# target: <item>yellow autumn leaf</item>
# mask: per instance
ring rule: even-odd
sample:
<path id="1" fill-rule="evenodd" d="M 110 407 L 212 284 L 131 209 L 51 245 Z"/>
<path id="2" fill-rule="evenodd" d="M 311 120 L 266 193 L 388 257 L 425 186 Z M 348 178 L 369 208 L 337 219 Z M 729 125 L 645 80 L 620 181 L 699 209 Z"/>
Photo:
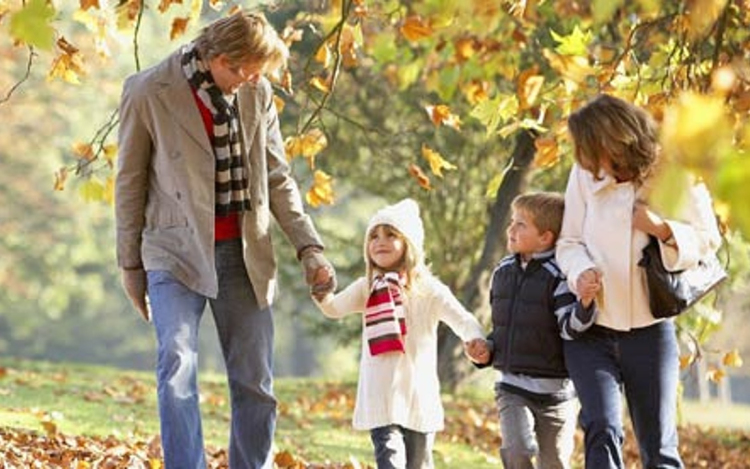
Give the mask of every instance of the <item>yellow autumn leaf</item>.
<path id="1" fill-rule="evenodd" d="M 100 9 L 99 1 L 97 0 L 80 0 L 79 4 L 81 10 L 88 10 L 89 8 L 93 8 Z"/>
<path id="2" fill-rule="evenodd" d="M 114 205 L 115 185 L 115 181 L 114 177 L 110 175 L 106 179 L 102 196 L 103 201 L 110 205 Z"/>
<path id="3" fill-rule="evenodd" d="M 68 175 L 68 169 L 65 167 L 61 167 L 55 174 L 55 179 L 53 189 L 56 191 L 62 191 L 64 190 Z"/>
<path id="4" fill-rule="evenodd" d="M 141 6 L 141 0 L 124 0 L 119 2 L 115 8 L 117 20 L 117 27 L 120 29 L 126 29 L 132 27 L 135 23 L 135 21 L 138 16 Z"/>
<path id="5" fill-rule="evenodd" d="M 327 81 L 317 75 L 310 80 L 310 85 L 322 92 L 326 93 L 330 93 L 330 85 Z"/>
<path id="6" fill-rule="evenodd" d="M 311 169 L 315 167 L 315 158 L 327 145 L 327 138 L 323 132 L 319 129 L 312 129 L 303 135 L 299 135 L 291 137 L 287 137 L 285 141 L 285 150 L 288 161 L 298 156 L 306 158 Z"/>
<path id="7" fill-rule="evenodd" d="M 424 20 L 419 16 L 413 15 L 406 18 L 400 30 L 403 36 L 412 43 L 430 36 L 433 32 L 432 27 Z"/>
<path id="8" fill-rule="evenodd" d="M 551 167 L 559 162 L 559 149 L 557 141 L 554 137 L 538 137 L 534 142 L 536 152 L 533 163 L 533 168 L 542 169 Z"/>
<path id="9" fill-rule="evenodd" d="M 545 49 L 541 52 L 547 60 L 550 66 L 564 78 L 576 84 L 583 83 L 587 77 L 596 75 L 595 70 L 589 65 L 587 57 L 574 55 L 561 55 L 549 49 Z"/>
<path id="10" fill-rule="evenodd" d="M 429 105 L 425 106 L 425 109 L 432 122 L 436 125 L 444 125 L 455 128 L 456 130 L 460 130 L 461 120 L 460 122 L 460 117 L 452 113 L 450 109 L 447 105 L 439 104 L 441 105 Z"/>
<path id="11" fill-rule="evenodd" d="M 711 381 L 717 384 L 721 382 L 726 375 L 725 371 L 723 369 L 714 367 L 708 370 L 706 374 L 706 378 Z"/>
<path id="12" fill-rule="evenodd" d="M 93 178 L 88 179 L 80 185 L 79 190 L 80 195 L 85 202 L 98 202 L 104 200 L 106 193 L 106 186 L 99 181 Z"/>
<path id="13" fill-rule="evenodd" d="M 45 412 L 40 416 L 40 420 L 39 422 L 44 429 L 48 436 L 55 436 L 58 432 L 57 422 L 63 419 L 63 414 L 57 411 L 53 411 L 51 412 Z"/>
<path id="14" fill-rule="evenodd" d="M 273 101 L 277 110 L 277 113 L 280 114 L 282 113 L 285 107 L 285 101 L 281 98 L 278 96 L 274 94 L 273 99 Z"/>
<path id="15" fill-rule="evenodd" d="M 421 150 L 422 155 L 428 162 L 433 174 L 441 178 L 443 177 L 442 172 L 443 169 L 448 170 L 455 170 L 457 167 L 444 159 L 439 153 L 431 149 L 425 144 L 423 144 Z"/>
<path id="16" fill-rule="evenodd" d="M 467 83 L 458 85 L 469 103 L 474 106 L 481 102 L 486 101 L 489 97 L 489 84 L 485 81 L 477 80 L 473 80 Z"/>
<path id="17" fill-rule="evenodd" d="M 737 349 L 734 349 L 723 356 L 722 362 L 724 366 L 729 366 L 738 368 L 743 365 L 743 361 Z"/>
<path id="18" fill-rule="evenodd" d="M 315 60 L 323 65 L 323 67 L 327 68 L 330 66 L 332 58 L 332 54 L 328 44 L 323 44 L 318 50 L 315 55 Z"/>
<path id="19" fill-rule="evenodd" d="M 74 142 L 72 145 L 72 150 L 75 155 L 82 159 L 89 161 L 93 160 L 95 158 L 95 154 L 92 145 L 87 143 L 81 142 Z"/>
<path id="20" fill-rule="evenodd" d="M 416 180 L 420 187 L 426 190 L 431 190 L 432 188 L 431 183 L 429 177 L 425 175 L 421 168 L 415 164 L 411 163 L 408 168 L 408 173 Z"/>
<path id="21" fill-rule="evenodd" d="M 684 370 L 688 368 L 694 361 L 695 359 L 695 355 L 691 354 L 685 354 L 680 356 L 679 360 L 680 366 L 680 370 Z"/>
<path id="22" fill-rule="evenodd" d="M 166 12 L 172 4 L 182 4 L 182 0 L 160 0 L 159 7 L 158 5 L 158 10 L 161 14 L 162 13 Z"/>
<path id="23" fill-rule="evenodd" d="M 71 84 L 80 84 L 79 76 L 82 76 L 86 74 L 82 56 L 77 48 L 67 41 L 64 37 L 60 37 L 56 42 L 56 46 L 60 54 L 54 60 L 50 70 L 47 76 L 47 80 L 50 81 L 59 78 Z"/>
<path id="24" fill-rule="evenodd" d="M 193 23 L 197 23 L 200 19 L 203 6 L 203 0 L 192 0 L 190 8 L 189 18 Z"/>
<path id="25" fill-rule="evenodd" d="M 174 19 L 171 26 L 170 35 L 170 40 L 174 40 L 180 37 L 185 34 L 190 19 L 182 17 L 182 18 L 179 17 Z"/>
<path id="26" fill-rule="evenodd" d="M 475 54 L 477 49 L 476 44 L 476 40 L 471 37 L 462 37 L 457 39 L 454 43 L 454 47 L 455 53 L 456 58 L 459 63 L 464 62 L 470 59 Z"/>
<path id="27" fill-rule="evenodd" d="M 113 167 L 114 163 L 117 153 L 117 148 L 118 150 L 117 144 L 107 144 L 102 147 L 104 157 L 110 167 Z"/>
<path id="28" fill-rule="evenodd" d="M 333 179 L 331 176 L 320 170 L 316 170 L 314 173 L 314 178 L 313 185 L 306 194 L 306 202 L 313 207 L 319 207 L 321 204 L 332 205 L 335 200 L 333 188 Z"/>
<path id="29" fill-rule="evenodd" d="M 519 105 L 521 109 L 529 109 L 535 104 L 540 94 L 544 80 L 544 76 L 537 74 L 539 68 L 533 67 L 522 72 L 519 76 L 517 82 L 517 90 Z"/>

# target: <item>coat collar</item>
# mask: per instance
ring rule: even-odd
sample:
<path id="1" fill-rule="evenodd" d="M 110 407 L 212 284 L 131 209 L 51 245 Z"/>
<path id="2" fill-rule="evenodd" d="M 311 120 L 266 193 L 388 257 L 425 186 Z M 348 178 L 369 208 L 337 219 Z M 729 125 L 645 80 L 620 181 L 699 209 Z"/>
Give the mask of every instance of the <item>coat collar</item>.
<path id="1" fill-rule="evenodd" d="M 156 92 L 157 98 L 174 121 L 202 148 L 208 153 L 213 155 L 213 150 L 202 120 L 199 109 L 195 102 L 195 98 L 181 67 L 181 51 L 177 50 L 163 64 L 156 77 Z"/>

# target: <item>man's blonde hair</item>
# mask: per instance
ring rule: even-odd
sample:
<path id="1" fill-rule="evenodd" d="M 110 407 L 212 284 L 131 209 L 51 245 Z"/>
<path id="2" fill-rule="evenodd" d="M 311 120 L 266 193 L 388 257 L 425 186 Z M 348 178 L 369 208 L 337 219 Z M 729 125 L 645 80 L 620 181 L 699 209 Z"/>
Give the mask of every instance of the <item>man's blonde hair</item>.
<path id="1" fill-rule="evenodd" d="M 208 61 L 220 55 L 225 54 L 232 66 L 239 66 L 249 61 L 253 61 L 266 64 L 266 71 L 270 72 L 285 67 L 289 54 L 288 49 L 275 30 L 261 13 L 249 13 L 241 11 L 218 20 L 205 27 L 195 41 L 196 46 L 203 60 Z"/>
<path id="2" fill-rule="evenodd" d="M 519 195 L 512 201 L 512 209 L 516 211 L 522 211 L 530 217 L 531 221 L 538 230 L 540 234 L 548 231 L 553 232 L 555 242 L 560 234 L 564 210 L 564 198 L 561 194 L 552 192 L 538 192 Z"/>

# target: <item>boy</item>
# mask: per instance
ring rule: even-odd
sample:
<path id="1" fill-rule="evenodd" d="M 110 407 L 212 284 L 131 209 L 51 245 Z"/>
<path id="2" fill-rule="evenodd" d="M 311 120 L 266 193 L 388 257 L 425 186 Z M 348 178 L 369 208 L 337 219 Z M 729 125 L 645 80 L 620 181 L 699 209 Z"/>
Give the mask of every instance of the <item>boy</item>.
<path id="1" fill-rule="evenodd" d="M 502 441 L 500 452 L 504 468 L 569 468 L 573 447 L 576 409 L 575 392 L 565 367 L 561 335 L 571 339 L 594 323 L 596 311 L 594 298 L 599 288 L 599 281 L 594 281 L 581 291 L 580 302 L 570 290 L 555 261 L 555 244 L 561 228 L 565 200 L 558 194 L 545 192 L 520 195 L 513 201 L 510 225 L 507 230 L 507 247 L 510 254 L 501 261 L 492 274 L 490 299 L 492 312 L 493 331 L 488 338 L 474 341 L 467 346 L 467 353 L 479 367 L 491 365 L 502 372 L 495 386 Z"/>

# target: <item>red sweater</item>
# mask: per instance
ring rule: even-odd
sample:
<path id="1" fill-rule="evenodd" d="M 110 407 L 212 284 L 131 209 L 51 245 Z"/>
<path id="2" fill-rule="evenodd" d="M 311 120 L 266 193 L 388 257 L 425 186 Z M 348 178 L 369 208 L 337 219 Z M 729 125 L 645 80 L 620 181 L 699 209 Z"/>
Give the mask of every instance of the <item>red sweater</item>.
<path id="1" fill-rule="evenodd" d="M 239 217 L 237 212 L 233 212 L 226 216 L 215 216 L 215 240 L 219 241 L 231 239 L 235 239 L 241 237 L 241 233 L 239 223 Z M 198 96 L 193 88 L 193 95 L 199 109 L 204 125 L 206 131 L 212 144 L 214 139 L 213 128 L 213 122 L 211 112 L 205 105 Z"/>

